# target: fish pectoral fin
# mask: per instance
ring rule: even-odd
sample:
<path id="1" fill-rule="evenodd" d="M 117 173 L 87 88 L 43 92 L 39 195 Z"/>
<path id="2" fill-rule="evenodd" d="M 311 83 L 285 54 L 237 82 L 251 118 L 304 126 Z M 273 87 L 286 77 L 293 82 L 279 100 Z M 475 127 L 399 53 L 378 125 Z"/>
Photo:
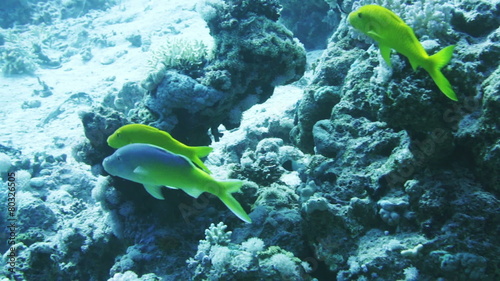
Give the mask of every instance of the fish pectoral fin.
<path id="1" fill-rule="evenodd" d="M 182 188 L 182 190 L 191 196 L 195 198 L 198 198 L 204 191 L 201 190 L 196 188 Z"/>
<path id="2" fill-rule="evenodd" d="M 392 67 L 390 56 L 391 56 L 391 48 L 387 46 L 383 45 L 379 45 L 380 51 L 382 56 L 384 60 L 387 64 L 388 66 Z"/>
<path id="3" fill-rule="evenodd" d="M 141 166 L 137 166 L 133 171 L 133 173 L 140 176 L 145 177 L 149 176 L 149 172 L 145 168 Z"/>
<path id="4" fill-rule="evenodd" d="M 368 35 L 378 42 L 381 42 L 379 41 L 383 40 L 382 36 L 381 36 L 376 32 L 374 30 L 370 30 L 367 32 L 367 36 Z"/>
<path id="5" fill-rule="evenodd" d="M 164 200 L 165 199 L 161 192 L 161 187 L 163 186 L 149 185 L 144 184 L 144 186 L 147 192 L 155 198 L 160 200 Z"/>

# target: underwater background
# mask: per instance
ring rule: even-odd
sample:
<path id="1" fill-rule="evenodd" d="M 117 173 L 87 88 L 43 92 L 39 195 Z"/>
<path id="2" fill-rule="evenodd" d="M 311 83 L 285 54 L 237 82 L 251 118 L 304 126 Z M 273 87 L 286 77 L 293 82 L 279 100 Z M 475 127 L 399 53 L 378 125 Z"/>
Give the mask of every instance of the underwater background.
<path id="1" fill-rule="evenodd" d="M 2 0 L 0 7 L 0 174 L 3 182 L 0 191 L 0 249 L 2 256 L 0 280 L 422 280 L 500 280 L 500 0 L 371 0 L 183 0 Z M 238 219 L 217 197 L 204 193 L 196 199 L 179 190 L 163 188 L 164 201 L 153 198 L 140 184 L 107 174 L 101 161 L 115 152 L 106 141 L 119 127 L 131 123 L 146 124 L 168 132 L 183 144 L 214 148 L 204 162 L 216 180 L 238 179 L 244 181 L 241 191 L 232 194 L 251 218 L 251 224 Z M 455 45 L 452 59 L 442 70 L 459 98 L 457 102 L 445 97 L 423 69 L 413 70 L 405 56 L 392 52 L 390 68 L 381 56 L 377 42 L 352 27 L 347 20 L 348 14 L 369 3 L 388 8 L 409 25 L 430 56 L 449 45 Z"/>

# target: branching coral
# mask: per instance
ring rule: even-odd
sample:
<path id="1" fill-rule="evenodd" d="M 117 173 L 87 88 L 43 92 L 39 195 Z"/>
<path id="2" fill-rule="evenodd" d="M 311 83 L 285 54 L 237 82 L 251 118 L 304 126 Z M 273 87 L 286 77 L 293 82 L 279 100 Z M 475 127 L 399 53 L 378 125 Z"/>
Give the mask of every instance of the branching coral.
<path id="1" fill-rule="evenodd" d="M 164 44 L 151 52 L 151 56 L 148 62 L 148 64 L 153 70 L 174 69 L 186 74 L 196 71 L 201 69 L 205 63 L 209 61 L 211 56 L 211 52 L 208 46 L 203 41 L 197 40 L 190 40 L 182 38 L 171 38 L 173 39 L 166 40 Z"/>
<path id="2" fill-rule="evenodd" d="M 186 261 L 189 269 L 192 273 L 192 280 L 294 280 L 311 280 L 312 278 L 305 273 L 305 267 L 309 266 L 291 253 L 277 246 L 271 246 L 266 249 L 264 243 L 261 239 L 254 237 L 250 238 L 240 244 L 230 243 L 231 231 L 226 231 L 227 226 L 222 223 L 216 225 L 212 224 L 205 232 L 206 236 L 205 240 L 200 241 L 196 255 Z"/>

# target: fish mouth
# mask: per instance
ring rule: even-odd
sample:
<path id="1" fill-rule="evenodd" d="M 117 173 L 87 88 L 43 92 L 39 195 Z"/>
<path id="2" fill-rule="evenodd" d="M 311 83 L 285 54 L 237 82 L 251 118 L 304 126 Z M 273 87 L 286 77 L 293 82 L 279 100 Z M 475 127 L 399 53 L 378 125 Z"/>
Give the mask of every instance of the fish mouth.
<path id="1" fill-rule="evenodd" d="M 110 165 L 109 166 L 110 157 L 107 157 L 103 160 L 102 165 L 105 171 L 109 174 L 114 176 L 114 172 L 113 174 L 111 170 L 112 170 Z"/>
<path id="2" fill-rule="evenodd" d="M 114 138 L 114 134 L 112 135 L 110 135 L 107 139 L 107 143 L 110 147 L 115 148 L 117 148 L 116 145 L 113 144 L 113 141 L 115 137 Z"/>

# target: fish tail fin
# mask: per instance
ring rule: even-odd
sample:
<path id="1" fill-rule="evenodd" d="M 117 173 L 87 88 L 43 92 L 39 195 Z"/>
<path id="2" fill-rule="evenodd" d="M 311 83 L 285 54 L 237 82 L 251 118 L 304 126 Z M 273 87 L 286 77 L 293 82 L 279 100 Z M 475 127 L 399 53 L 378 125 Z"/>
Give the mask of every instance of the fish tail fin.
<path id="1" fill-rule="evenodd" d="M 433 66 L 438 69 L 440 69 L 446 65 L 448 64 L 452 57 L 455 46 L 456 45 L 451 45 L 444 48 L 437 53 L 429 57 L 429 58 L 432 62 Z"/>
<path id="2" fill-rule="evenodd" d="M 243 184 L 243 181 L 237 180 L 224 180 L 222 181 L 218 181 L 218 183 L 221 188 L 221 193 L 232 193 L 240 191 L 241 188 Z"/>
<path id="3" fill-rule="evenodd" d="M 216 194 L 225 205 L 239 218 L 247 223 L 251 223 L 251 219 L 245 211 L 237 200 L 233 197 L 231 193 L 239 191 L 243 183 L 242 181 L 219 181 L 220 192 Z"/>
<path id="4" fill-rule="evenodd" d="M 425 68 L 432 78 L 440 90 L 449 98 L 454 101 L 458 101 L 458 98 L 453 90 L 451 85 L 447 78 L 441 73 L 441 68 L 448 64 L 451 59 L 455 45 L 450 46 L 446 47 L 437 53 L 429 57 L 428 63 Z"/>
<path id="5" fill-rule="evenodd" d="M 198 146 L 196 147 L 191 147 L 192 150 L 194 154 L 191 158 L 192 162 L 209 174 L 211 174 L 211 172 L 201 160 L 200 158 L 206 157 L 213 149 L 212 147 L 202 146 Z"/>

